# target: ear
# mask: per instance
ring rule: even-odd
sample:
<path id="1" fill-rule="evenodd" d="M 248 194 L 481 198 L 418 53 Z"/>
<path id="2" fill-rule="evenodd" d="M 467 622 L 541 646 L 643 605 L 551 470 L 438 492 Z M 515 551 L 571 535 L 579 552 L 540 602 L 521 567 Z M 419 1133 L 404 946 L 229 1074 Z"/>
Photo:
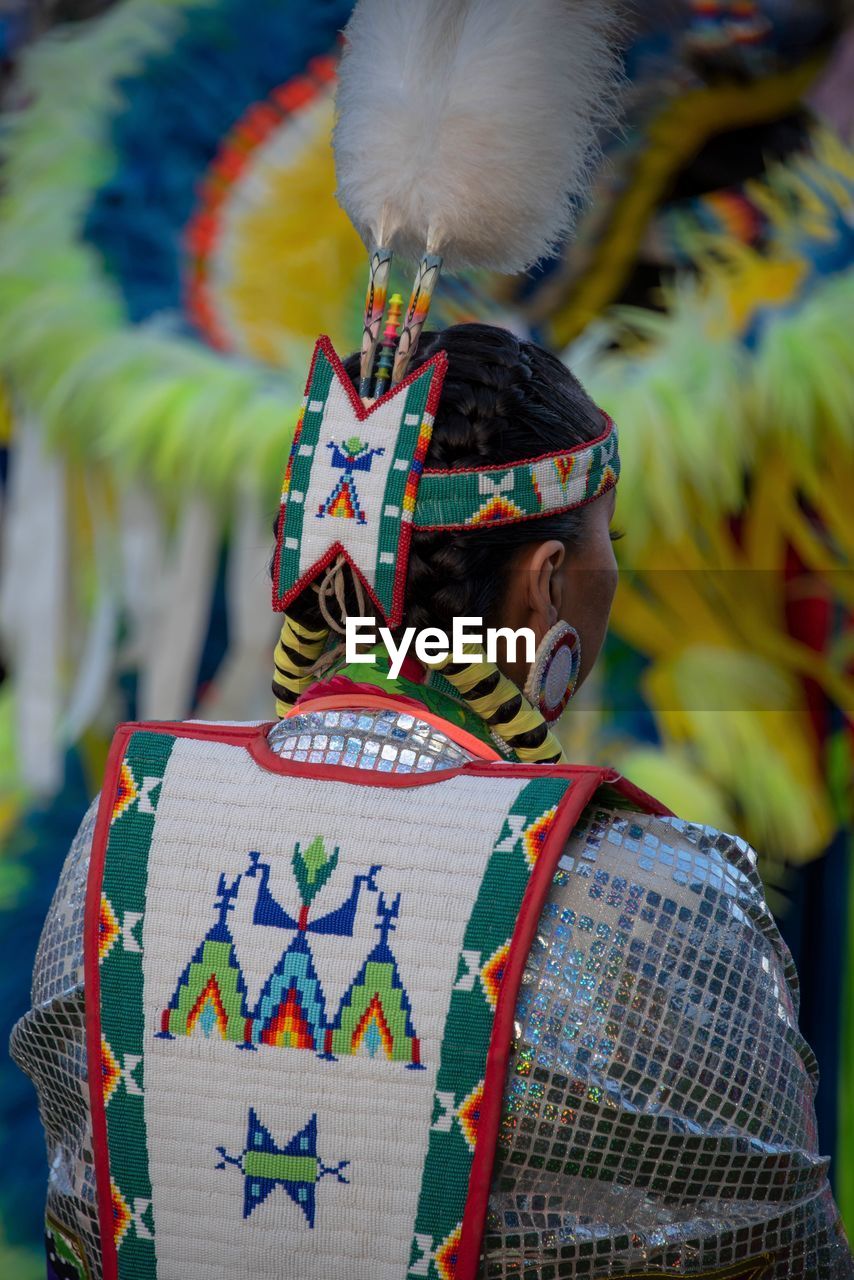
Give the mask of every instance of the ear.
<path id="1" fill-rule="evenodd" d="M 540 543 L 536 543 L 525 549 L 522 566 L 526 569 L 526 603 L 530 618 L 530 624 L 539 642 L 549 629 L 558 621 L 561 605 L 562 583 L 558 571 L 563 563 L 566 554 L 564 544 L 556 539 Z"/>

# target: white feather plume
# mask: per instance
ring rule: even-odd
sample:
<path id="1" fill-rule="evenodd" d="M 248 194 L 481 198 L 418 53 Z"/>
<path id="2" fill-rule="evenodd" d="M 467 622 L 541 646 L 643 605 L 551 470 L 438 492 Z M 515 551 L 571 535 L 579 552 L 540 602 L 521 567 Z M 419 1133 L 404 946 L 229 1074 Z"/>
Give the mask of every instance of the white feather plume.
<path id="1" fill-rule="evenodd" d="M 444 256 L 446 268 L 483 267 L 508 272 L 525 269 L 563 241 L 572 228 L 575 202 L 584 189 L 602 125 L 612 119 L 619 72 L 613 46 L 615 0 L 359 0 L 348 25 L 337 98 L 338 117 L 334 138 L 339 200 L 368 246 L 382 244 L 413 258 L 427 250 Z"/>

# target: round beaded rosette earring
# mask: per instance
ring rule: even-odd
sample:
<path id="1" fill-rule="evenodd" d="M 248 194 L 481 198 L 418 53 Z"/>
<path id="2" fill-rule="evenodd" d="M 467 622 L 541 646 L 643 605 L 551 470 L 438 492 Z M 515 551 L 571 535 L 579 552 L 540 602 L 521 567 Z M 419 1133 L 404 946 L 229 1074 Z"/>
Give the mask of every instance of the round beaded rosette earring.
<path id="1" fill-rule="evenodd" d="M 532 704 L 537 707 L 545 720 L 550 723 L 559 718 L 573 694 L 578 680 L 581 653 L 580 638 L 576 629 L 566 622 L 559 622 L 547 632 L 539 645 L 525 685 L 525 695 Z"/>

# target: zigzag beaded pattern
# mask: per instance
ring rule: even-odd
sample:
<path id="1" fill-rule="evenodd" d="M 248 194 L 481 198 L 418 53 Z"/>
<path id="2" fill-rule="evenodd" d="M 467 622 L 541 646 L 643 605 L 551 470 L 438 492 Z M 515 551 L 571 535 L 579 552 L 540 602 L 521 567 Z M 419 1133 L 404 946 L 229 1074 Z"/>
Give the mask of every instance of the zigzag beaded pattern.
<path id="1" fill-rule="evenodd" d="M 543 515 L 572 509 L 592 501 L 616 485 L 620 471 L 617 428 L 609 417 L 603 414 L 607 427 L 595 441 L 571 450 L 504 466 L 442 472 L 425 470 L 421 479 L 414 519 L 415 528 L 436 529 L 467 528 L 516 523 Z"/>

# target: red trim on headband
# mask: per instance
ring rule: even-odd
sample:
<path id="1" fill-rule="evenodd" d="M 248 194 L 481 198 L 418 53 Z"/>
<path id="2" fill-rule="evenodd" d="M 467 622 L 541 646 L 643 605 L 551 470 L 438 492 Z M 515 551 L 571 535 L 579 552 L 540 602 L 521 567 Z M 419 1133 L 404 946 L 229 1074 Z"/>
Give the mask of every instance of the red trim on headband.
<path id="1" fill-rule="evenodd" d="M 607 425 L 600 435 L 591 440 L 564 449 L 554 450 L 528 458 L 481 466 L 440 468 L 442 469 L 425 468 L 422 477 L 443 478 L 461 475 L 494 472 L 506 472 L 510 470 L 531 465 L 554 458 L 575 455 L 602 444 L 608 439 L 615 428 L 615 423 L 604 410 L 600 410 Z M 540 511 L 539 516 L 547 513 Z"/>
<path id="2" fill-rule="evenodd" d="M 543 518 L 582 508 L 597 500 L 616 486 L 618 480 L 614 479 L 601 487 L 597 492 L 582 500 L 532 513 L 527 513 L 510 518 L 484 522 L 479 524 L 465 523 L 443 523 L 439 525 L 425 525 L 413 523 L 413 528 L 415 532 L 476 531 L 509 526 Z M 505 470 L 511 469 L 508 465 Z"/>

